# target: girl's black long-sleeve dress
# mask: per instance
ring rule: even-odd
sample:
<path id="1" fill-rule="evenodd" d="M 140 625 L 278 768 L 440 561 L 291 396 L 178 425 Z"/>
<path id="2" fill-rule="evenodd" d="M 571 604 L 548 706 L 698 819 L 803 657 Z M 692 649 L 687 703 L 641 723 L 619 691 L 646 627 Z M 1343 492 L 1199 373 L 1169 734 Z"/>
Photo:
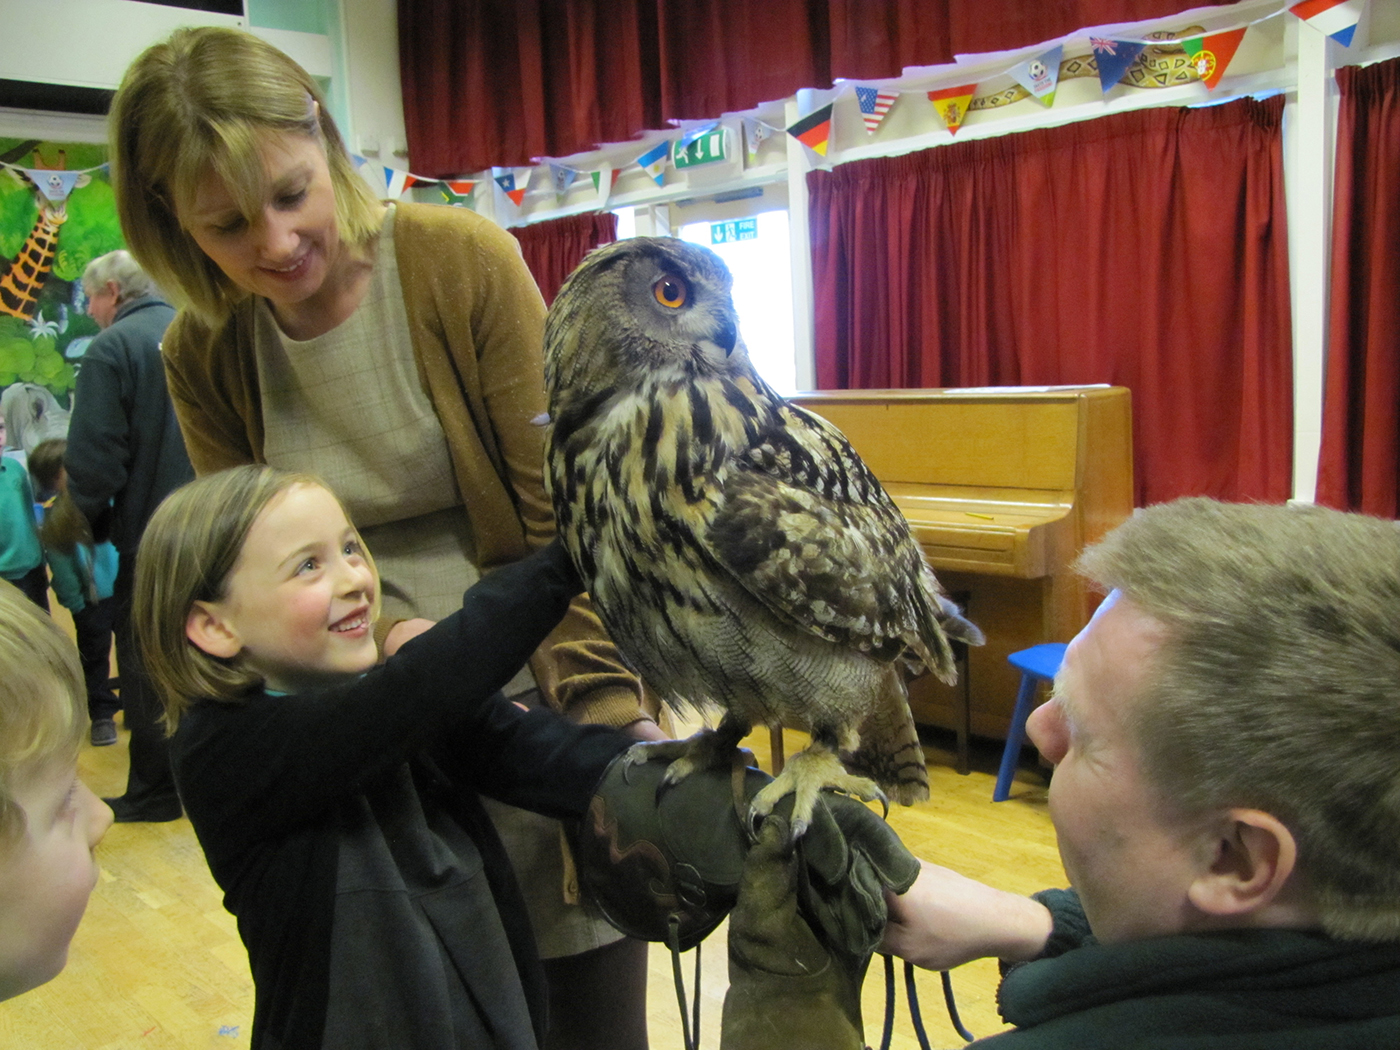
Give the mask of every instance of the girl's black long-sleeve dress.
<path id="1" fill-rule="evenodd" d="M 580 817 L 609 762 L 630 742 L 615 730 L 573 723 L 546 710 L 525 711 L 498 693 L 558 621 L 581 586 L 557 542 L 523 561 L 501 568 L 468 591 L 459 611 L 356 680 L 294 696 L 255 692 L 239 703 L 202 701 L 185 714 L 173 739 L 172 756 L 181 798 L 248 951 L 256 991 L 252 1046 L 266 1050 L 387 1048 L 423 1050 L 469 1047 L 533 1048 L 544 1038 L 544 986 L 524 906 L 504 852 L 479 799 L 483 794 L 558 818 Z"/>

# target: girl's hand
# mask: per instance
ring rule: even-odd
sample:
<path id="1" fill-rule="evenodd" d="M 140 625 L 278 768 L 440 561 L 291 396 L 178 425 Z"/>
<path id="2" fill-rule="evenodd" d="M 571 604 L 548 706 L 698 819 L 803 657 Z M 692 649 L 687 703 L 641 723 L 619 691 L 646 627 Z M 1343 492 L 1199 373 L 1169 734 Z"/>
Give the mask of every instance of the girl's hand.
<path id="1" fill-rule="evenodd" d="M 383 646 L 383 653 L 386 658 L 393 655 L 407 642 L 428 630 L 434 625 L 435 621 L 421 618 L 402 620 L 395 624 L 385 636 Z"/>

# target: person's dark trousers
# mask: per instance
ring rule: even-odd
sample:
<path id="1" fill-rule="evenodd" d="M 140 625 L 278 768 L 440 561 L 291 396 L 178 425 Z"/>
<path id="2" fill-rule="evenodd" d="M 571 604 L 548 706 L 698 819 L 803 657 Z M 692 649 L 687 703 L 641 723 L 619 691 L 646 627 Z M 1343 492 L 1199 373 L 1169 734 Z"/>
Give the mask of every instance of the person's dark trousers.
<path id="1" fill-rule="evenodd" d="M 17 587 L 35 604 L 46 612 L 51 612 L 48 597 L 49 581 L 45 562 L 38 565 L 24 576 L 10 581 Z"/>
<path id="2" fill-rule="evenodd" d="M 130 731 L 130 762 L 127 787 L 124 795 L 106 800 L 112 808 L 117 822 L 178 820 L 182 813 L 171 769 L 168 740 L 161 719 L 163 712 L 157 693 L 144 671 L 131 618 L 131 577 L 124 570 L 133 559 L 124 559 L 116 582 L 114 627 L 116 643 L 121 704 L 126 728 Z"/>
<path id="3" fill-rule="evenodd" d="M 73 615 L 77 645 L 86 686 L 90 719 L 94 722 L 112 719 L 122 705 L 110 687 L 111 655 L 113 636 L 113 619 L 116 605 L 114 596 L 89 605 Z"/>

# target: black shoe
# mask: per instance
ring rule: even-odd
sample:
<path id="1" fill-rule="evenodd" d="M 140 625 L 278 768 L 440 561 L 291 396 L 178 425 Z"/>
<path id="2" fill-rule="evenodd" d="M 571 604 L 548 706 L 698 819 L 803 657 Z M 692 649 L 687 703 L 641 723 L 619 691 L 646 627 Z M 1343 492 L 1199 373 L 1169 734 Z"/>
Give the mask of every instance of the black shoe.
<path id="1" fill-rule="evenodd" d="M 118 737 L 116 725 L 114 720 L 110 718 L 94 720 L 91 725 L 90 736 L 91 744 L 96 747 L 115 745 Z"/>
<path id="2" fill-rule="evenodd" d="M 184 814 L 178 797 L 147 800 L 140 803 L 133 803 L 124 796 L 102 799 L 112 808 L 115 823 L 144 822 L 167 822 L 179 819 Z"/>

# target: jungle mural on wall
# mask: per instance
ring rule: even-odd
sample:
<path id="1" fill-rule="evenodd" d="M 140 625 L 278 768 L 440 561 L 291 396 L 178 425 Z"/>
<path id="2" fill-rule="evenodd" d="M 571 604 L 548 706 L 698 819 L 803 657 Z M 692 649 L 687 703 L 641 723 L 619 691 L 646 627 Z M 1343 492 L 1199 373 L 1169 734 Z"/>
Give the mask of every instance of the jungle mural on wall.
<path id="1" fill-rule="evenodd" d="M 92 259 L 123 246 L 103 145 L 0 137 L 0 392 L 22 384 L 28 401 L 51 399 L 53 409 L 67 408 L 83 352 L 100 327 L 86 314 L 86 300 L 81 287 L 81 273 Z M 19 445 L 12 423 L 8 444 Z M 17 391 L 9 391 L 6 403 L 15 405 Z"/>

